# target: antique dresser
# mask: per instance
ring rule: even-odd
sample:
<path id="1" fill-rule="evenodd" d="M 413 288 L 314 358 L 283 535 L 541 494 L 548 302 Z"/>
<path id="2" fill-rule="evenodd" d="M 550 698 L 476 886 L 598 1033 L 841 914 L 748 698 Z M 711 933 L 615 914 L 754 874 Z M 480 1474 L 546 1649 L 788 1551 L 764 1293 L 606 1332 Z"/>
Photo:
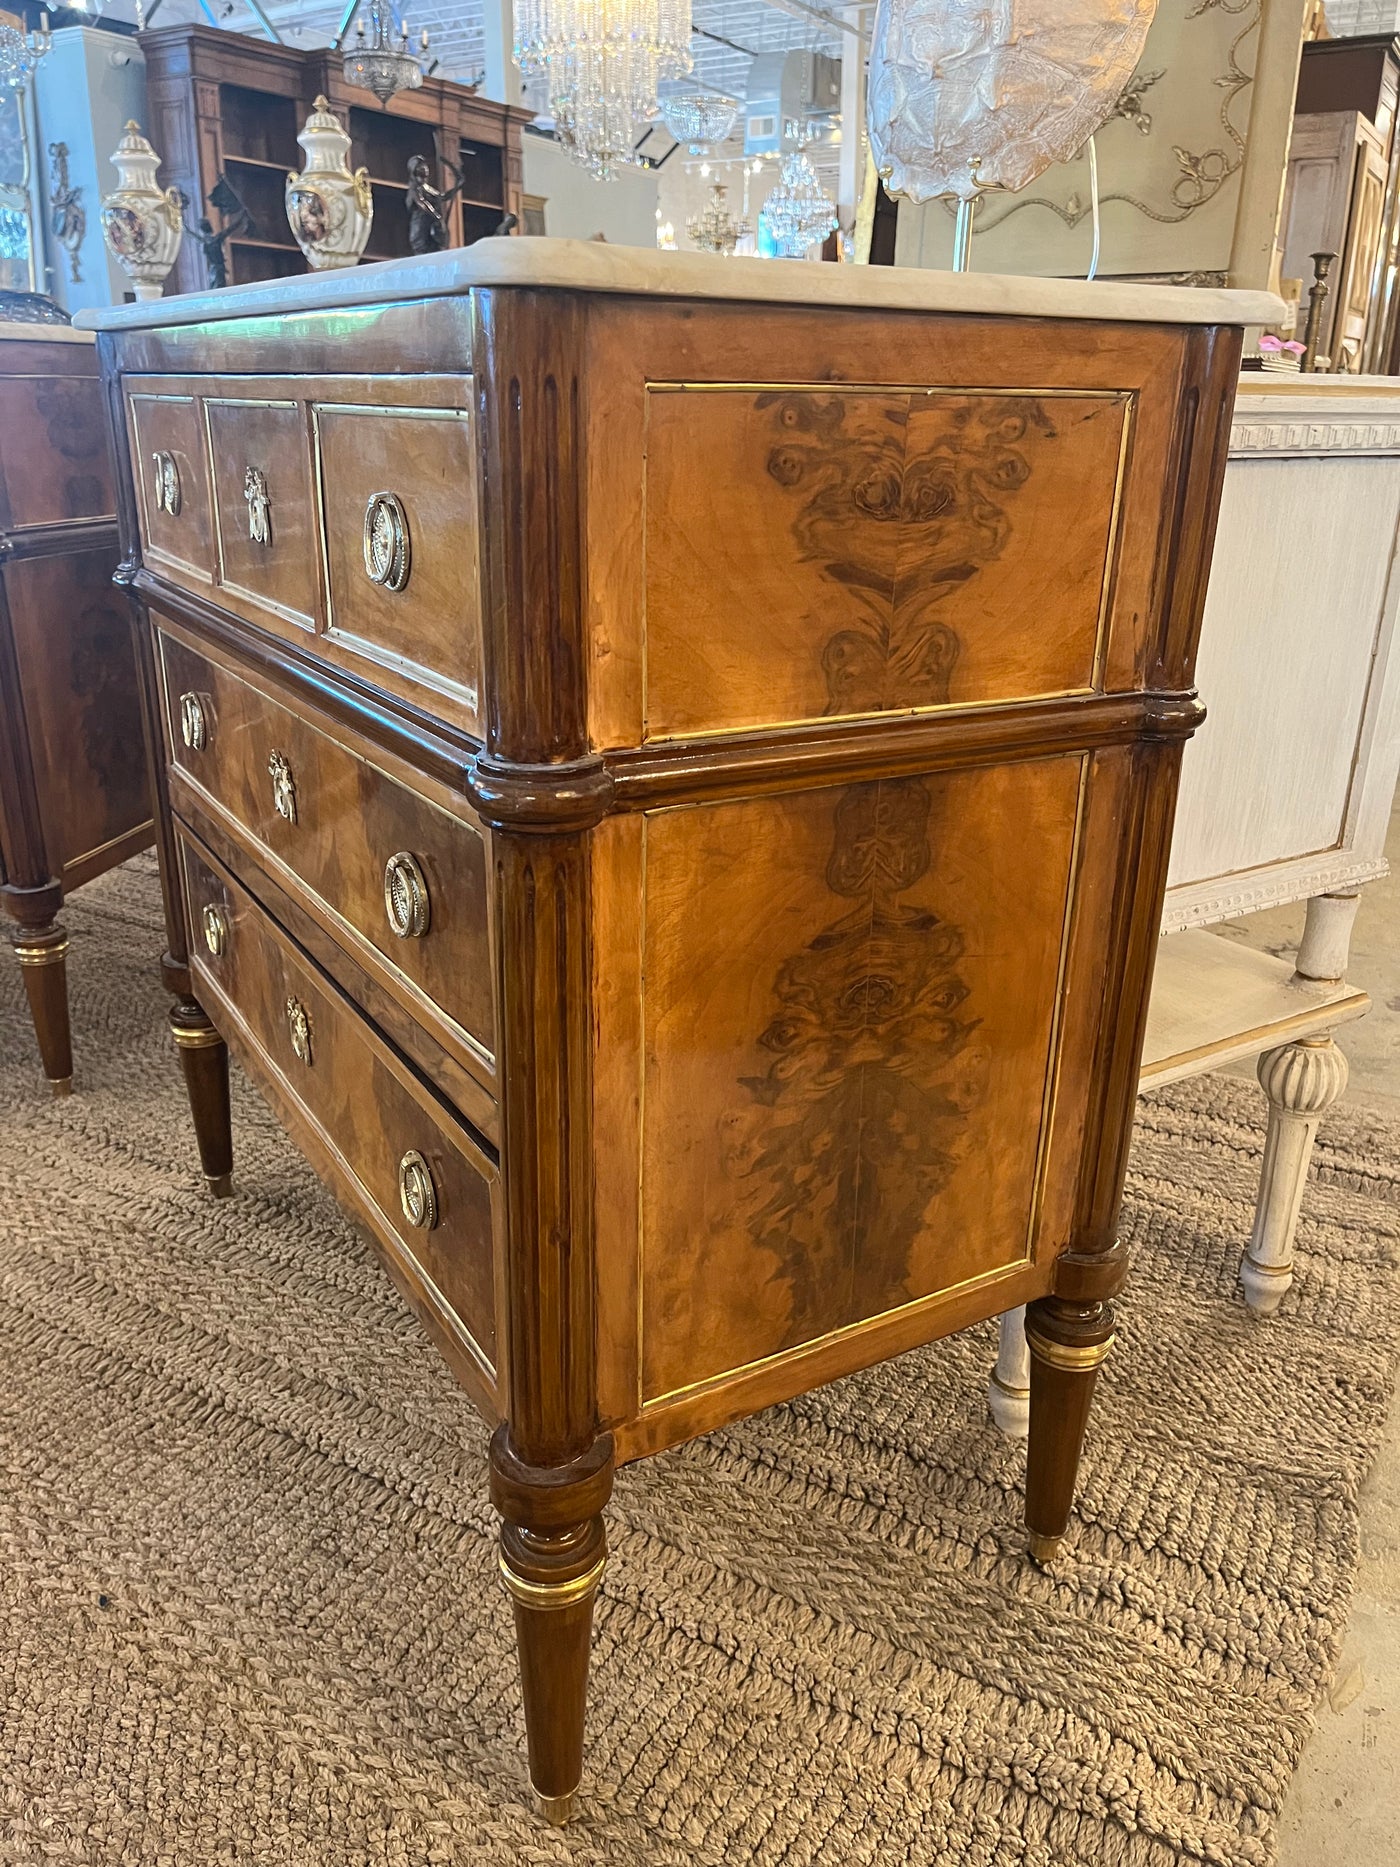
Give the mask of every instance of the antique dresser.
<path id="1" fill-rule="evenodd" d="M 1200 717 L 1191 677 L 1243 322 L 1277 313 L 1261 296 L 795 265 L 509 239 L 416 261 L 94 315 L 125 472 L 123 571 L 144 636 L 175 1011 L 205 1173 L 224 1192 L 231 1172 L 225 1043 L 230 1044 L 383 1257 L 495 1428 L 489 1472 L 519 1643 L 532 1777 L 547 1814 L 562 1820 L 580 1777 L 589 1635 L 614 1466 L 1026 1301 L 1035 1363 L 1027 1516 L 1033 1555 L 1048 1561 L 1066 1529 L 1086 1412 L 1125 1267 L 1115 1230 L 1182 743 Z"/>
<path id="2" fill-rule="evenodd" d="M 63 323 L 0 322 L 0 891 L 33 1018 L 42 1065 L 56 1096 L 69 1093 L 73 1072 L 66 985 L 67 935 L 57 917 L 65 894 L 149 844 L 153 826 L 136 677 L 124 602 L 110 586 L 117 559 L 117 533 L 103 397 L 93 339 Z"/>

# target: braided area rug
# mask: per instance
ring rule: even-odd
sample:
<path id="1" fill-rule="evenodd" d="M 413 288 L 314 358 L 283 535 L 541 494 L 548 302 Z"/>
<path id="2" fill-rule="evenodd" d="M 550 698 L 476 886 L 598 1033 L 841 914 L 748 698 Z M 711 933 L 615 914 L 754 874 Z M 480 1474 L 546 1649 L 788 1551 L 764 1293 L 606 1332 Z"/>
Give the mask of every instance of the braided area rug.
<path id="1" fill-rule="evenodd" d="M 154 962 L 161 945 L 153 864 L 144 858 L 87 889 L 68 909 L 78 1095 L 48 1100 L 11 964 L 0 983 L 0 1861 L 166 1867 L 428 1867 L 846 1867 L 1163 1867 L 1181 1861 L 1255 1867 L 1273 1859 L 1275 1817 L 1340 1641 L 1357 1553 L 1357 1491 L 1381 1432 L 1396 1353 L 1400 1133 L 1343 1106 L 1326 1123 L 1300 1232 L 1300 1274 L 1278 1320 L 1247 1315 L 1233 1283 L 1258 1171 L 1263 1102 L 1248 1083 L 1206 1078 L 1143 1103 L 1125 1220 L 1136 1268 L 1091 1430 L 1074 1551 L 1050 1576 L 1028 1566 L 1017 1524 L 1023 1457 L 989 1427 L 983 1396 L 993 1332 L 983 1327 L 621 1474 L 595 1648 L 587 1811 L 570 1831 L 544 1829 L 528 1810 L 509 1610 L 496 1578 L 482 1427 L 380 1271 L 246 1085 L 234 1082 L 238 1197 L 216 1204 L 201 1189 Z"/>

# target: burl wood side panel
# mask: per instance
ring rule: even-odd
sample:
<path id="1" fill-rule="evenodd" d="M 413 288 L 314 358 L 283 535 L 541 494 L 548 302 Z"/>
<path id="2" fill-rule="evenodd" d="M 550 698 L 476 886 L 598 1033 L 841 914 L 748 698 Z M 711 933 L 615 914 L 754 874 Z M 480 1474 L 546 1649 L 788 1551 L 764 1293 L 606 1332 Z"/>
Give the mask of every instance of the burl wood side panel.
<path id="1" fill-rule="evenodd" d="M 1096 684 L 1131 406 L 1128 395 L 769 388 L 653 389 L 648 399 L 646 564 L 647 730 L 653 736 L 1088 690 Z"/>
<path id="2" fill-rule="evenodd" d="M 92 866 L 82 861 L 149 823 L 151 812 L 130 625 L 111 586 L 115 553 L 106 549 L 10 562 L 3 571 L 48 860 L 69 887 L 85 879 Z"/>
<path id="3" fill-rule="evenodd" d="M 1029 1258 L 1053 1065 L 1056 1006 L 1066 945 L 1084 760 L 1072 753 L 1008 766 L 862 784 L 651 814 L 645 822 L 641 1274 L 642 1399 L 654 1400 L 1017 1264 Z"/>
<path id="4" fill-rule="evenodd" d="M 44 358 L 30 353 L 35 375 L 0 375 L 0 430 L 12 443 L 0 450 L 0 529 L 78 518 L 109 516 L 115 508 L 105 431 L 102 391 L 96 376 L 95 355 L 81 358 L 85 369 L 62 375 L 40 373 Z M 6 343 L 5 361 L 7 369 L 25 369 L 27 361 L 16 354 L 29 346 Z"/>
<path id="5" fill-rule="evenodd" d="M 356 1202 L 378 1235 L 414 1267 L 471 1338 L 488 1375 L 495 1360 L 495 1206 L 500 1190 L 496 1166 L 445 1113 L 431 1107 L 425 1091 L 412 1089 L 407 1073 L 336 989 L 274 926 L 243 887 L 182 836 L 180 846 L 191 925 L 199 929 L 205 905 L 219 906 L 228 928 L 224 952 L 214 957 L 201 944 L 191 956 L 197 994 L 240 1050 L 251 1044 L 315 1130 L 322 1150 L 334 1158 L 357 1190 Z M 438 1223 L 431 1229 L 413 1228 L 402 1217 L 398 1188 L 399 1162 L 409 1149 L 422 1153 L 431 1170 L 438 1206 Z M 309 1031 L 309 1058 L 296 1054 L 289 1015 L 294 1006 L 304 1013 Z"/>
<path id="6" fill-rule="evenodd" d="M 307 718 L 162 630 L 157 637 L 166 707 L 166 735 L 173 763 L 229 833 L 307 885 L 303 898 L 363 960 L 377 955 L 381 970 L 417 987 L 419 1016 L 436 1007 L 473 1041 L 467 1060 L 491 1081 L 495 1039 L 485 849 L 480 827 L 414 794 L 360 749 L 344 744 Z M 401 850 L 415 857 L 427 881 L 430 925 L 422 936 L 399 937 L 389 925 L 384 894 L 385 864 Z M 181 696 L 198 695 L 208 724 L 203 749 L 186 747 L 181 733 Z M 295 821 L 278 814 L 270 766 L 275 755 L 285 762 L 294 793 Z"/>

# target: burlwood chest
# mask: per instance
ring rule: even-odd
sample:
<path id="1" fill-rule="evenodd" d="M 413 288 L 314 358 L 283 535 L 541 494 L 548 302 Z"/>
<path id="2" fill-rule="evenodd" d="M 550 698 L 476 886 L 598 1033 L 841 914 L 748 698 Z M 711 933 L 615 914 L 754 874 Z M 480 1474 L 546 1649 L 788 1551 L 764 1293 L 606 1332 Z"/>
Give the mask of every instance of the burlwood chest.
<path id="1" fill-rule="evenodd" d="M 100 314 L 104 367 L 123 458 L 124 572 L 145 637 L 175 1012 L 205 1171 L 218 1192 L 231 1184 L 224 1043 L 230 1044 L 385 1260 L 496 1429 L 490 1472 L 520 1647 L 534 1784 L 557 1818 L 579 1782 L 589 1630 L 613 1466 L 1025 1301 L 1036 1363 L 1027 1517 L 1033 1554 L 1049 1560 L 1066 1528 L 1087 1406 L 1125 1268 L 1115 1229 L 1182 744 L 1200 716 L 1191 676 L 1243 322 L 1274 312 L 1261 296 L 786 265 L 507 239 L 437 258 Z"/>

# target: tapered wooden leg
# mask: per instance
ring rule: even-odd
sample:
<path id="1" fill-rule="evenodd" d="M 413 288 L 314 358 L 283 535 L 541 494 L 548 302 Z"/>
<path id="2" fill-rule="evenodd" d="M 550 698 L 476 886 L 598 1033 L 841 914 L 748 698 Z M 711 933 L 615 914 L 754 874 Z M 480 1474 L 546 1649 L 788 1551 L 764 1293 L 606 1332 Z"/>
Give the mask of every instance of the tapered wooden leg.
<path id="1" fill-rule="evenodd" d="M 1026 1308 L 1020 1306 L 1003 1314 L 1000 1320 L 998 1356 L 989 1380 L 988 1391 L 989 1410 L 997 1429 L 1009 1439 L 1025 1439 L 1028 1430 L 1030 1386 L 1029 1357 L 1025 1331 Z"/>
<path id="2" fill-rule="evenodd" d="M 1039 1563 L 1049 1563 L 1058 1554 L 1071 1516 L 1086 1425 L 1099 1370 L 1113 1342 L 1113 1310 L 1108 1302 L 1077 1303 L 1051 1296 L 1031 1304 L 1026 1311 L 1026 1337 L 1030 1355 L 1030 1414 L 1025 1516 L 1031 1555 Z"/>
<path id="3" fill-rule="evenodd" d="M 601 1513 L 612 1486 L 612 1440 L 606 1435 L 569 1464 L 547 1468 L 529 1467 L 513 1453 L 506 1425 L 494 1435 L 491 1451 L 492 1497 L 503 1518 L 500 1535 L 500 1570 L 513 1606 L 521 1674 L 531 1782 L 547 1820 L 561 1825 L 569 1819 L 582 1772 L 593 1605 L 606 1560 L 606 1535 Z"/>
<path id="4" fill-rule="evenodd" d="M 66 959 L 69 944 L 66 932 L 56 920 L 39 929 L 19 928 L 13 934 L 14 949 L 20 965 L 43 1067 L 55 1098 L 71 1093 L 73 1069 L 66 971 Z"/>
<path id="5" fill-rule="evenodd" d="M 1241 1280 L 1248 1303 L 1257 1314 L 1268 1315 L 1275 1313 L 1292 1281 L 1294 1239 L 1319 1119 L 1344 1091 L 1348 1078 L 1347 1060 L 1330 1035 L 1324 1034 L 1280 1046 L 1262 1055 L 1257 1066 L 1258 1079 L 1269 1101 L 1269 1116 L 1253 1232 L 1241 1269 Z"/>
<path id="6" fill-rule="evenodd" d="M 232 1142 L 227 1048 L 206 1012 L 194 999 L 182 996 L 170 1010 L 170 1023 L 180 1058 L 191 1109 L 202 1169 L 213 1196 L 228 1197 L 232 1191 Z"/>

